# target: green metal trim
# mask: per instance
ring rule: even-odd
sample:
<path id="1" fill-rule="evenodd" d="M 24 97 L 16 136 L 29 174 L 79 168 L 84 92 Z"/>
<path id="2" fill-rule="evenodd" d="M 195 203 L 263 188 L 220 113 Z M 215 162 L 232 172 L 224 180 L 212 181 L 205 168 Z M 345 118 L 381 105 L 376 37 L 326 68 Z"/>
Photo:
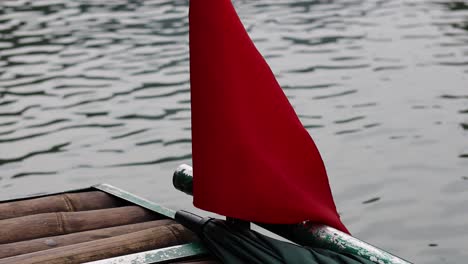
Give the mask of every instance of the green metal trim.
<path id="1" fill-rule="evenodd" d="M 201 257 L 208 254 L 206 253 L 208 252 L 202 244 L 197 242 L 187 244 L 171 247 L 138 253 L 134 254 L 97 261 L 89 262 L 86 264 L 124 264 L 122 263 L 131 264 L 143 264 L 162 263 L 166 263 L 170 261 L 176 261 L 185 259 L 196 256 Z"/>
<path id="2" fill-rule="evenodd" d="M 109 264 L 117 264 L 128 263 L 137 264 L 158 263 L 192 257 L 201 257 L 208 254 L 209 251 L 201 244 L 197 242 L 155 250 L 153 250 L 134 254 L 92 262 L 90 263 Z M 162 206 L 123 190 L 108 184 L 101 184 L 93 186 L 94 188 L 115 196 L 165 216 L 174 220 L 176 212 L 172 210 Z"/>
<path id="3" fill-rule="evenodd" d="M 318 225 L 306 224 L 302 227 L 306 228 L 306 232 L 310 234 L 310 237 L 314 237 L 314 244 L 318 247 L 326 247 L 334 251 L 351 253 L 365 258 L 369 258 L 370 260 L 380 264 L 407 264 L 410 263 L 385 251 L 358 239 L 353 237 L 333 228 L 323 225 Z"/>
<path id="4" fill-rule="evenodd" d="M 133 194 L 113 186 L 108 184 L 99 184 L 92 187 L 97 189 L 120 198 L 138 205 L 147 209 L 155 212 L 165 216 L 169 218 L 174 219 L 176 212 L 168 208 L 161 206 L 146 199 L 137 196 Z"/>
<path id="5" fill-rule="evenodd" d="M 278 225 L 255 223 L 260 226 L 291 241 L 301 245 L 332 250 L 336 252 L 348 253 L 360 256 L 378 264 L 411 264 L 411 263 L 389 253 L 351 236 L 333 228 L 320 224 L 306 222 L 294 225 Z M 181 189 L 178 188 L 191 188 L 192 184 L 187 183 L 193 180 L 192 168 L 188 165 L 183 164 L 175 172 L 173 177 L 178 179 L 173 179 L 173 182 L 184 182 L 174 186 L 186 194 L 191 194 L 193 190 Z"/>
<path id="6" fill-rule="evenodd" d="M 372 245 L 326 225 L 307 222 L 302 224 L 290 225 L 277 225 L 257 223 L 261 227 L 290 240 L 298 244 L 316 248 L 323 248 L 331 250 L 335 252 L 346 253 L 356 255 L 364 258 L 379 264 L 410 264 L 410 262 L 406 261 Z"/>

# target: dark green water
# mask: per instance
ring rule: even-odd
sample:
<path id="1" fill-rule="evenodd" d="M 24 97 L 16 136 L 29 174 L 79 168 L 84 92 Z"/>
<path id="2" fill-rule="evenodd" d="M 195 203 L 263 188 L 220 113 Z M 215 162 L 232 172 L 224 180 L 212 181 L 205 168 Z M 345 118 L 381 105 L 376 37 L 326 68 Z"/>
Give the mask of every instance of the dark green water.
<path id="1" fill-rule="evenodd" d="M 336 202 L 343 219 L 354 235 L 417 263 L 467 263 L 468 250 L 468 1 L 404 1 L 400 0 L 372 1 L 357 0 L 333 1 L 252 0 L 233 2 L 255 42 L 270 64 L 304 124 L 316 141 L 326 163 Z M 0 199 L 40 192 L 50 192 L 108 182 L 173 208 L 191 208 L 191 198 L 172 189 L 171 176 L 178 164 L 191 162 L 187 1 L 150 1 L 122 0 L 104 1 L 38 0 L 30 1 L 0 1 Z"/>

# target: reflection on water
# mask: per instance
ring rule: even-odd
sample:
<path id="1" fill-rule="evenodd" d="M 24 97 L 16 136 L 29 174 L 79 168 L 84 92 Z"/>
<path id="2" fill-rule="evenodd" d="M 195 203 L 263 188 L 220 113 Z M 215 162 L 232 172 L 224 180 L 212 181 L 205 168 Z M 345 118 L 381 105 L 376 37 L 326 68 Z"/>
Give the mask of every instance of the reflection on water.
<path id="1" fill-rule="evenodd" d="M 270 64 L 304 124 L 315 139 L 324 157 L 337 203 L 344 221 L 357 236 L 419 263 L 462 263 L 466 260 L 468 184 L 468 3 L 464 1 L 369 1 L 357 0 L 335 1 L 250 1 L 236 0 L 235 5 L 254 40 Z M 171 189 L 171 171 L 180 163 L 190 163 L 191 155 L 187 2 L 156 0 L 70 1 L 58 0 L 0 1 L 0 199 L 23 194 L 73 188 L 104 182 L 115 184 L 175 208 L 190 207 L 190 198 Z"/>

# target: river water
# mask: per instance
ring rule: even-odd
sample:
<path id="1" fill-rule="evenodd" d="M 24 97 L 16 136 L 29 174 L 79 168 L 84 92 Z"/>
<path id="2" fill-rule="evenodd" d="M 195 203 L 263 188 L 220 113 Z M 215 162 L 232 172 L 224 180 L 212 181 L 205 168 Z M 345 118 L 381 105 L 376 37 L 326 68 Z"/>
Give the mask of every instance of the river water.
<path id="1" fill-rule="evenodd" d="M 316 141 L 325 161 L 335 199 L 343 220 L 354 235 L 417 263 L 465 263 L 468 256 L 468 1 L 374 0 L 311 1 L 275 0 L 238 1 L 234 3 L 248 31 L 274 71 L 305 126 Z M 191 162 L 187 1 L 139 0 L 78 1 L 66 0 L 2 0 L 0 4 L 0 199 L 35 193 L 50 192 L 107 182 L 173 208 L 191 208 L 191 198 L 171 189 L 172 171 L 180 164 Z"/>

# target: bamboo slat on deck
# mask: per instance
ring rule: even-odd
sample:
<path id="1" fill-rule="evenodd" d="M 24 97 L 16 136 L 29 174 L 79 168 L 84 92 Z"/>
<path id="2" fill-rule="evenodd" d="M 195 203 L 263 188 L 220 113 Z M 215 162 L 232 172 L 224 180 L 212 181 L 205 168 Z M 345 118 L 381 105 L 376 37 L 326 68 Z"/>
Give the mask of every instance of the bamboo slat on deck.
<path id="1" fill-rule="evenodd" d="M 122 205 L 122 201 L 110 195 L 100 191 L 93 191 L 89 192 L 71 193 L 54 195 L 38 198 L 34 198 L 26 200 L 11 202 L 0 203 L 0 220 L 43 213 L 58 212 L 66 212 L 83 211 L 100 209 L 116 207 Z"/>
<path id="2" fill-rule="evenodd" d="M 101 239 L 112 237 L 125 234 L 139 231 L 150 228 L 167 225 L 174 224 L 177 222 L 171 220 L 158 220 L 154 221 L 140 223 L 113 227 L 95 230 L 81 232 L 58 236 L 41 238 L 37 239 L 6 244 L 0 244 L 0 259 L 13 256 L 55 248 Z"/>
<path id="3" fill-rule="evenodd" d="M 44 237 L 54 236 L 84 231 L 142 222 L 152 220 L 161 219 L 162 217 L 154 213 L 137 206 L 120 207 L 108 209 L 78 212 L 71 212 L 49 213 L 34 215 L 8 219 L 0 220 L 0 244 L 29 240 Z"/>
<path id="4" fill-rule="evenodd" d="M 109 258 L 129 254 L 160 248 L 173 246 L 190 242 L 195 239 L 193 233 L 178 224 L 156 227 L 124 235 L 73 245 L 21 255 L 4 259 L 0 259 L 0 264 L 36 264 L 40 263 L 55 264 L 71 264 L 80 263 Z"/>

